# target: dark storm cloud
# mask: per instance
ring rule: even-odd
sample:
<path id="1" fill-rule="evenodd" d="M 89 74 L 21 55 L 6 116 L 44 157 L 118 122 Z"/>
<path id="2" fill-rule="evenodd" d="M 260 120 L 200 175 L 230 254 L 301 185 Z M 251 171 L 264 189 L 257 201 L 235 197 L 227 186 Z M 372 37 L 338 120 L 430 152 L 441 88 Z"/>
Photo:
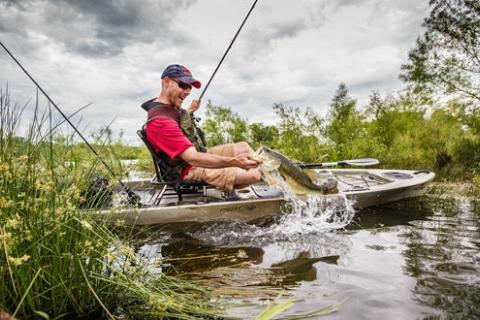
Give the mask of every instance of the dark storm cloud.
<path id="1" fill-rule="evenodd" d="M 359 6 L 366 2 L 368 2 L 372 0 L 337 0 L 333 2 L 337 7 L 347 6 L 352 5 Z"/>
<path id="2" fill-rule="evenodd" d="M 167 44 L 171 44 L 173 36 L 176 42 L 184 40 L 183 36 L 171 30 L 172 23 L 178 11 L 190 5 L 195 1 L 160 1 L 150 0 L 136 1 L 118 0 L 114 1 L 104 0 L 86 0 L 82 1 L 68 0 L 51 1 L 35 0 L 20 1 L 0 0 L 0 7 L 7 11 L 11 11 L 11 15 L 15 15 L 16 19 L 10 18 L 10 25 L 2 24 L 0 30 L 18 34 L 25 34 L 26 30 L 31 29 L 65 45 L 66 49 L 81 55 L 92 57 L 110 57 L 121 53 L 125 47 L 135 43 L 147 43 L 156 39 L 160 39 Z M 4 12 L 6 20 L 9 12 Z M 20 20 L 23 23 L 15 23 Z"/>
<path id="3" fill-rule="evenodd" d="M 258 53 L 268 51 L 275 42 L 284 39 L 296 37 L 299 33 L 312 27 L 313 26 L 304 20 L 297 19 L 297 20 L 280 23 L 274 23 L 262 28 L 253 28 L 249 33 L 245 35 L 246 40 L 245 43 L 248 43 L 248 51 Z"/>
<path id="4" fill-rule="evenodd" d="M 3 4 L 7 6 L 16 6 L 21 7 L 21 3 L 20 5 L 19 1 L 13 0 L 0 0 L 0 4 Z"/>
<path id="5" fill-rule="evenodd" d="M 77 41 L 73 42 L 67 42 L 66 44 L 67 48 L 71 50 L 81 54 L 85 56 L 96 57 L 109 57 L 114 56 L 122 52 L 122 46 L 113 46 L 106 43 L 101 42 L 97 41 L 92 42 L 82 41 Z"/>
<path id="6" fill-rule="evenodd" d="M 273 40 L 278 39 L 295 37 L 300 32 L 310 27 L 306 21 L 302 20 L 298 20 L 292 21 L 286 23 L 278 24 L 274 24 L 267 34 L 268 37 Z"/>

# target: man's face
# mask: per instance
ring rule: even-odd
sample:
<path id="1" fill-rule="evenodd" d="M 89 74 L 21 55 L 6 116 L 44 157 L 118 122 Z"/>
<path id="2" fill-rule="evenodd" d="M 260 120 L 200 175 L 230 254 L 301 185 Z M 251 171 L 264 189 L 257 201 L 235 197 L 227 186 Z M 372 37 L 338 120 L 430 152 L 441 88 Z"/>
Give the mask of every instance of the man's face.
<path id="1" fill-rule="evenodd" d="M 170 102 L 174 107 L 179 108 L 180 108 L 185 98 L 190 94 L 192 86 L 190 84 L 186 84 L 179 81 L 178 80 L 174 80 L 170 78 L 166 78 L 167 80 L 167 97 L 169 98 Z"/>

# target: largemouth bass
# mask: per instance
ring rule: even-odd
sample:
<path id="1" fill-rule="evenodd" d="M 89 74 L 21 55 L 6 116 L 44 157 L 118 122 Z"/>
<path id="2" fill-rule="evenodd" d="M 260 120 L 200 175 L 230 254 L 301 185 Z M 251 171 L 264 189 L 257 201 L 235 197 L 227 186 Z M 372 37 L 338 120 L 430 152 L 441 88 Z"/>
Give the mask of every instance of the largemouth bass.
<path id="1" fill-rule="evenodd" d="M 256 156 L 264 162 L 260 166 L 260 168 L 268 185 L 274 186 L 278 185 L 278 182 L 274 175 L 277 171 L 296 195 L 323 194 L 338 193 L 337 186 L 337 180 L 333 178 L 327 178 L 319 184 L 313 183 L 311 179 L 315 180 L 319 178 L 314 171 L 310 170 L 309 169 L 308 174 L 295 164 L 283 155 L 267 147 L 263 146 L 256 151 Z"/>

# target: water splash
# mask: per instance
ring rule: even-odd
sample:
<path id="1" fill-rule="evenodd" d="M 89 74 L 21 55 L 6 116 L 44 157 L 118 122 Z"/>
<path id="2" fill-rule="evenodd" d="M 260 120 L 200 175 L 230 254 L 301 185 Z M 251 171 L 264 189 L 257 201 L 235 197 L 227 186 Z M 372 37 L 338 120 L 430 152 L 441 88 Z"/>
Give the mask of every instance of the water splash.
<path id="1" fill-rule="evenodd" d="M 299 233 L 314 233 L 320 231 L 339 229 L 348 225 L 352 220 L 355 214 L 352 201 L 347 199 L 345 195 L 341 193 L 326 195 L 319 194 L 315 192 L 301 196 L 297 195 L 292 187 L 277 171 L 271 174 L 270 180 L 274 181 L 273 183 L 281 188 L 287 203 L 284 214 L 276 226 L 271 226 L 280 231 L 292 234 Z M 330 173 L 318 177 L 318 181 L 314 182 L 318 184 L 325 179 L 332 178 L 334 176 Z"/>
<path id="2" fill-rule="evenodd" d="M 348 199 L 341 193 L 329 195 L 314 193 L 308 195 L 298 196 L 284 178 L 274 172 L 269 177 L 269 184 L 277 186 L 282 189 L 286 202 L 283 214 L 269 226 L 260 226 L 243 223 L 217 224 L 208 226 L 194 232 L 192 236 L 201 240 L 218 245 L 249 244 L 264 245 L 278 241 L 296 241 L 309 236 L 322 234 L 345 227 L 351 222 L 355 214 L 352 201 Z"/>

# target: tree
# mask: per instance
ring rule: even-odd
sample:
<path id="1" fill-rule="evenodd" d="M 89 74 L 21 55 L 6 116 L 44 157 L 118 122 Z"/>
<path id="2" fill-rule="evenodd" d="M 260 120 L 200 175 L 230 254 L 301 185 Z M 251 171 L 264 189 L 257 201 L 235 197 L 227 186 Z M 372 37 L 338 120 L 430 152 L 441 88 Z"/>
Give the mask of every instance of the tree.
<path id="1" fill-rule="evenodd" d="M 425 18 L 423 25 L 426 29 L 425 33 L 417 39 L 416 47 L 409 54 L 409 61 L 401 67 L 403 71 L 399 78 L 410 84 L 414 92 L 428 91 L 434 93 L 440 91 L 449 94 L 454 94 L 480 102 L 480 2 L 476 0 L 430 0 L 431 11 L 429 17 Z"/>
<path id="2" fill-rule="evenodd" d="M 253 123 L 248 125 L 248 129 L 250 140 L 251 145 L 253 149 L 255 149 L 262 145 L 265 145 L 274 148 L 278 139 L 279 135 L 278 129 L 272 125 L 266 125 L 262 123 Z"/>
<path id="3" fill-rule="evenodd" d="M 279 137 L 276 144 L 277 149 L 292 159 L 307 162 L 317 162 L 323 160 L 328 152 L 326 145 L 320 143 L 320 131 L 322 131 L 323 121 L 320 116 L 314 112 L 310 107 L 305 112 L 301 112 L 300 108 L 287 107 L 281 103 L 275 103 L 273 107 L 276 114 L 280 119 L 278 124 L 279 132 Z"/>
<path id="4" fill-rule="evenodd" d="M 246 141 L 247 125 L 247 120 L 242 118 L 236 113 L 232 111 L 229 107 L 217 106 L 214 105 L 209 101 L 206 107 L 206 111 L 207 119 L 202 127 L 203 127 L 209 146 L 242 141 Z"/>
<path id="5" fill-rule="evenodd" d="M 329 121 L 326 126 L 325 131 L 327 137 L 335 146 L 336 153 L 332 155 L 335 158 L 340 158 L 356 156 L 352 153 L 353 149 L 354 141 L 364 136 L 364 131 L 365 131 L 363 119 L 359 112 L 356 109 L 356 101 L 349 96 L 347 88 L 345 84 L 341 83 L 338 88 L 330 106 L 329 117 Z"/>

